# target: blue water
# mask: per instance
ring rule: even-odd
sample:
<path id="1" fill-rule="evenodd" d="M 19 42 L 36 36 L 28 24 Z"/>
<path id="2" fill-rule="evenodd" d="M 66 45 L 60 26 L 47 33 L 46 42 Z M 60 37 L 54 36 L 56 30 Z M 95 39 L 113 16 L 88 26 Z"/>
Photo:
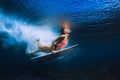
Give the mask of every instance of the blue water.
<path id="1" fill-rule="evenodd" d="M 22 70 L 29 72 L 43 70 L 70 70 L 79 69 L 81 70 L 101 68 L 101 67 L 114 65 L 115 64 L 119 64 L 120 48 L 119 50 L 120 44 L 120 37 L 119 39 L 120 31 L 120 27 L 119 29 L 120 23 L 120 4 L 119 0 L 105 0 L 107 1 L 101 0 L 103 1 L 95 0 L 59 0 L 43 0 L 45 1 L 39 0 L 36 1 L 32 0 L 22 0 L 18 1 L 18 0 L 7 1 L 1 0 L 0 3 L 0 60 L 0 68 L 1 72 L 9 72 L 13 71 L 22 72 Z M 80 44 L 79 45 L 75 50 L 68 54 L 59 58 L 53 60 L 48 63 L 41 63 L 38 61 L 31 61 L 26 53 L 26 51 L 33 50 L 31 49 L 36 49 L 35 39 L 36 37 L 40 37 L 43 44 L 50 43 L 53 39 L 59 35 L 60 27 L 58 27 L 60 22 L 62 21 L 65 20 L 69 21 L 72 27 L 71 29 L 71 33 L 69 39 L 69 46 L 76 44 Z"/>

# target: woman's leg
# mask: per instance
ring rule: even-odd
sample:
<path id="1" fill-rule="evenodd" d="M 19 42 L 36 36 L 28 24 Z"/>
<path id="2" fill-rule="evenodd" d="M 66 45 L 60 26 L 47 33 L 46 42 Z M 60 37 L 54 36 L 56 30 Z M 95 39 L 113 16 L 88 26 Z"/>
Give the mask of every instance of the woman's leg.
<path id="1" fill-rule="evenodd" d="M 43 46 L 43 44 L 42 46 L 39 39 L 35 40 L 37 41 L 37 45 L 40 51 L 43 52 L 50 52 L 52 49 L 53 45 L 52 44 Z"/>

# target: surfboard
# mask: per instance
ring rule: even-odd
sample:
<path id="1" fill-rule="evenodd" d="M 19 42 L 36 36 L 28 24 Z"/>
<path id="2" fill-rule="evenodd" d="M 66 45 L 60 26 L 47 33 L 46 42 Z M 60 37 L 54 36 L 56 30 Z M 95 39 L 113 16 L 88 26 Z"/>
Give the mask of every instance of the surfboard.
<path id="1" fill-rule="evenodd" d="M 77 48 L 78 44 L 74 44 L 76 45 L 71 46 L 67 48 L 66 48 L 56 51 L 56 53 L 52 54 L 53 53 L 49 53 L 43 56 L 38 56 L 30 58 L 32 60 L 36 60 L 37 59 L 42 61 L 46 60 L 50 60 L 61 56 L 71 52 L 71 50 L 74 50 L 76 46 Z"/>

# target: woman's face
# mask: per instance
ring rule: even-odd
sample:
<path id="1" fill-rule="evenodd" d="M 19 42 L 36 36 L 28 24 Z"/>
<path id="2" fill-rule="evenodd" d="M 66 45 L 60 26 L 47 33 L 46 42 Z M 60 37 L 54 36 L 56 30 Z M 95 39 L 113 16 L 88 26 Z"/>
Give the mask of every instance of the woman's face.
<path id="1" fill-rule="evenodd" d="M 66 34 L 70 33 L 70 29 L 66 28 L 64 29 L 64 33 L 68 33 Z"/>

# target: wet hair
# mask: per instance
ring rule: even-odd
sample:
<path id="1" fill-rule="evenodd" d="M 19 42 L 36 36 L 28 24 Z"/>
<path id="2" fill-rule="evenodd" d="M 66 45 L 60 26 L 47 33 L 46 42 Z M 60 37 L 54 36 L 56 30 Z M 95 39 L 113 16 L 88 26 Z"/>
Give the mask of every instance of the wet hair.
<path id="1" fill-rule="evenodd" d="M 61 31 L 60 35 L 65 34 L 64 32 L 64 28 L 62 28 Z"/>

